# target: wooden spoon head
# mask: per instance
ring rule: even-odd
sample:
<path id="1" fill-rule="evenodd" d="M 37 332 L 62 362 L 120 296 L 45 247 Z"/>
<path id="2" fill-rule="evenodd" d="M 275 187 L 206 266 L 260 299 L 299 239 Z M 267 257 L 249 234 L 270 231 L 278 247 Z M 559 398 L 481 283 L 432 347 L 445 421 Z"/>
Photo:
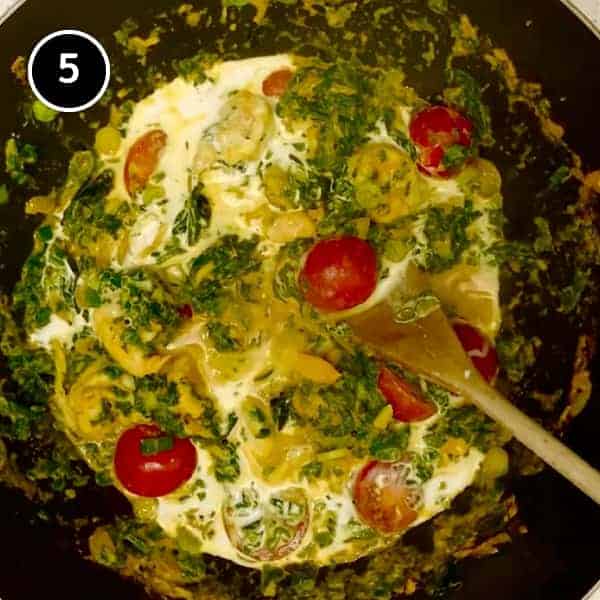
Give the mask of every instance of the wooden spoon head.
<path id="1" fill-rule="evenodd" d="M 470 381 L 476 385 L 480 385 L 479 376 L 463 349 L 443 311 L 439 309 L 417 321 L 410 323 L 399 323 L 395 321 L 392 307 L 387 303 L 382 303 L 367 311 L 349 319 L 348 323 L 356 335 L 375 350 L 379 354 L 424 376 L 456 392 L 462 392 Z"/>
<path id="2" fill-rule="evenodd" d="M 513 434 L 516 438 L 600 505 L 600 473 L 571 451 L 538 424 L 523 413 L 493 388 L 488 385 L 473 366 L 464 351 L 444 313 L 439 309 L 418 321 L 407 324 L 397 323 L 394 319 L 394 312 L 389 304 L 383 303 L 364 313 L 347 320 L 356 335 L 369 345 L 379 354 L 418 373 L 450 390 L 460 394 Z"/>

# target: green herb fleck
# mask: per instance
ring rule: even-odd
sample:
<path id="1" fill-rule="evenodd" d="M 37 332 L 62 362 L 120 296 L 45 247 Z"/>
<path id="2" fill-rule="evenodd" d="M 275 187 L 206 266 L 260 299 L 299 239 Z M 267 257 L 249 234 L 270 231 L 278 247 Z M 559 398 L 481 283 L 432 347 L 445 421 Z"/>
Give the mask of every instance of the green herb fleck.
<path id="1" fill-rule="evenodd" d="M 456 169 L 466 162 L 467 159 L 471 157 L 472 151 L 470 147 L 456 144 L 446 150 L 443 159 L 442 163 L 445 169 L 450 170 Z"/>
<path id="2" fill-rule="evenodd" d="M 376 459 L 386 461 L 395 461 L 401 458 L 408 445 L 410 430 L 408 427 L 402 427 L 398 429 L 393 429 L 383 432 L 372 440 L 369 450 L 370 454 Z"/>
<path id="3" fill-rule="evenodd" d="M 36 120 L 43 123 L 47 123 L 51 122 L 58 116 L 58 112 L 51 108 L 47 106 L 38 100 L 33 102 L 33 114 Z"/>
<path id="4" fill-rule="evenodd" d="M 143 438 L 140 443 L 140 452 L 145 456 L 151 456 L 166 451 L 172 450 L 174 445 L 174 439 L 170 436 L 162 436 L 158 437 Z"/>
<path id="5" fill-rule="evenodd" d="M 43 225 L 38 231 L 38 237 L 44 242 L 49 242 L 53 237 L 53 231 L 51 226 L 49 225 Z"/>
<path id="6" fill-rule="evenodd" d="M 9 199 L 9 192 L 7 187 L 5 184 L 1 185 L 0 186 L 0 206 L 6 205 L 8 203 Z"/>
<path id="7" fill-rule="evenodd" d="M 207 328 L 210 337 L 217 351 L 222 352 L 231 352 L 237 350 L 239 347 L 239 343 L 233 336 L 231 327 L 223 323 L 213 321 L 209 323 Z"/>
<path id="8" fill-rule="evenodd" d="M 202 193 L 202 185 L 195 188 L 190 196 L 185 202 L 185 206 L 177 216 L 174 223 L 173 230 L 173 235 L 184 234 L 188 245 L 192 245 L 197 242 L 203 229 L 209 226 L 211 215 L 211 209 L 209 201 Z"/>
<path id="9" fill-rule="evenodd" d="M 549 184 L 549 189 L 553 191 L 557 191 L 564 183 L 570 179 L 571 173 L 571 169 L 566 165 L 562 165 L 551 175 L 548 182 Z"/>
<path id="10" fill-rule="evenodd" d="M 36 148 L 30 144 L 26 143 L 20 143 L 14 138 L 9 138 L 5 145 L 5 164 L 7 173 L 16 185 L 27 186 L 33 187 L 35 182 L 32 176 L 26 172 L 27 167 L 35 164 L 38 159 L 38 154 Z"/>

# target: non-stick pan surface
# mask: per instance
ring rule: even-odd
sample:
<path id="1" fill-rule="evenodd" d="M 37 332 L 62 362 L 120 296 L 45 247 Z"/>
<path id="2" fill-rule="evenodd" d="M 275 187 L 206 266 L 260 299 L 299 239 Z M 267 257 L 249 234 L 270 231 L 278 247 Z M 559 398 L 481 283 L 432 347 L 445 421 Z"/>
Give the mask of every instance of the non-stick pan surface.
<path id="1" fill-rule="evenodd" d="M 481 561 L 466 562 L 456 574 L 464 585 L 448 595 L 449 600 L 579 600 L 600 576 L 600 509 L 552 472 L 547 472 L 515 484 L 522 515 L 531 532 L 503 549 L 497 556 Z M 553 104 L 556 119 L 567 126 L 567 142 L 582 155 L 587 169 L 599 168 L 598 139 L 598 100 L 600 96 L 600 41 L 558 0 L 450 0 L 454 5 L 465 12 L 511 54 L 524 78 L 540 81 Z M 0 596 L 3 600 L 30 600 L 41 597 L 80 600 L 131 600 L 147 598 L 138 587 L 105 570 L 83 561 L 72 545 L 70 534 L 54 525 L 31 524 L 36 510 L 19 495 L 2 490 L 0 494 Z M 79 28 L 107 42 L 125 17 L 146 15 L 174 4 L 165 0 L 137 0 L 93 2 L 78 0 L 30 0 L 0 28 L 0 139 L 5 139 L 17 126 L 16 104 L 19 95 L 7 68 L 18 54 L 28 55 L 37 40 L 56 29 Z M 20 265 L 29 252 L 32 223 L 22 217 L 22 204 L 15 202 L 0 208 L 0 221 L 9 233 L 0 250 L 2 288 L 10 288 Z M 600 420 L 600 395 L 596 393 L 585 413 L 575 423 L 567 440 L 576 451 L 600 468 L 600 445 L 597 440 Z M 77 508 L 85 513 L 86 505 L 94 508 L 94 513 L 107 513 L 122 508 L 118 499 L 108 491 L 81 498 Z M 596 385 L 600 384 L 599 371 L 596 367 Z M 202 40 L 198 40 L 195 48 L 202 47 Z"/>

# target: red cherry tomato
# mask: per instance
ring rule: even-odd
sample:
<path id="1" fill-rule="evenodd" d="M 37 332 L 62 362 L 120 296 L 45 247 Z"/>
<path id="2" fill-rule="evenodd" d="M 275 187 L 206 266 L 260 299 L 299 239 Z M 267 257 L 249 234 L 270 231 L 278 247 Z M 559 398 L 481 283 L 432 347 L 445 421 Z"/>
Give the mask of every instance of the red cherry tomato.
<path id="1" fill-rule="evenodd" d="M 157 129 L 148 132 L 142 136 L 133 144 L 128 153 L 125 165 L 124 174 L 125 186 L 131 197 L 143 189 L 156 169 L 162 152 L 167 142 L 167 135 L 164 131 Z"/>
<path id="2" fill-rule="evenodd" d="M 419 154 L 418 163 L 419 168 L 425 173 L 432 176 L 447 177 L 451 175 L 451 171 L 444 167 L 443 160 L 448 149 L 456 145 L 468 148 L 472 145 L 473 123 L 454 109 L 443 106 L 432 106 L 417 113 L 413 118 L 410 124 L 409 131 L 411 139 L 416 146 Z"/>
<path id="3" fill-rule="evenodd" d="M 436 413 L 437 409 L 433 404 L 422 397 L 419 391 L 407 382 L 387 368 L 382 368 L 379 373 L 378 382 L 378 386 L 380 391 L 393 409 L 394 418 L 399 421 L 404 422 L 415 422 L 424 420 L 430 417 Z"/>
<path id="4" fill-rule="evenodd" d="M 354 488 L 354 502 L 357 510 L 363 521 L 371 527 L 385 534 L 395 534 L 403 531 L 409 527 L 418 517 L 417 509 L 422 499 L 420 488 L 407 484 L 407 478 L 410 471 L 409 466 L 404 462 L 389 463 L 377 461 L 372 461 L 366 465 L 358 475 Z"/>
<path id="5" fill-rule="evenodd" d="M 184 304 L 180 306 L 179 306 L 177 310 L 178 313 L 181 318 L 186 319 L 191 319 L 193 316 L 193 307 L 189 304 Z"/>
<path id="6" fill-rule="evenodd" d="M 264 95 L 273 97 L 274 96 L 282 96 L 285 92 L 289 83 L 293 76 L 292 70 L 285 68 L 272 72 L 263 82 L 262 87 Z"/>
<path id="7" fill-rule="evenodd" d="M 256 560 L 265 561 L 274 561 L 282 559 L 298 549 L 308 529 L 310 518 L 309 505 L 305 491 L 300 488 L 289 488 L 276 492 L 268 499 L 261 498 L 254 488 L 241 489 L 243 495 L 240 499 L 239 491 L 233 496 L 228 497 L 223 504 L 223 521 L 226 532 L 233 546 L 241 552 Z M 259 517 L 263 526 L 250 530 L 247 523 L 255 522 Z"/>
<path id="8" fill-rule="evenodd" d="M 189 439 L 174 438 L 171 449 L 159 451 L 153 454 L 143 454 L 142 449 L 142 441 L 166 436 L 156 425 L 138 425 L 125 431 L 118 440 L 114 460 L 114 465 L 116 474 L 123 487 L 133 494 L 145 497 L 158 497 L 166 495 L 177 489 L 190 478 L 196 469 L 197 461 L 197 451 Z"/>
<path id="9" fill-rule="evenodd" d="M 348 309 L 363 303 L 374 292 L 377 281 L 377 259 L 374 249 L 365 241 L 357 237 L 348 236 L 319 241 L 309 252 L 300 276 L 300 283 L 307 301 L 317 308 L 326 311 L 338 311 Z"/>
<path id="10" fill-rule="evenodd" d="M 493 383 L 497 376 L 499 371 L 499 363 L 497 353 L 492 343 L 482 334 L 476 329 L 465 322 L 461 321 L 457 321 L 453 323 L 454 331 L 465 351 L 470 358 L 475 367 L 486 381 Z"/>

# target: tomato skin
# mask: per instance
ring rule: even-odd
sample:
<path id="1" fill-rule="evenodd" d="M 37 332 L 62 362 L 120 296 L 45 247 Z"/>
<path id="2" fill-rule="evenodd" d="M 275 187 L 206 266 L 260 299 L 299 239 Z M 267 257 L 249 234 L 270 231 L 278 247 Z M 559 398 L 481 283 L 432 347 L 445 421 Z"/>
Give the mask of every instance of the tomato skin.
<path id="1" fill-rule="evenodd" d="M 377 255 L 369 243 L 357 237 L 346 236 L 319 241 L 309 252 L 299 278 L 301 288 L 307 301 L 317 308 L 329 312 L 345 310 L 361 304 L 368 299 L 375 289 L 377 282 Z"/>
<path id="2" fill-rule="evenodd" d="M 436 406 L 422 397 L 419 391 L 389 369 L 384 367 L 380 369 L 378 380 L 378 388 L 387 401 L 393 408 L 394 419 L 406 423 L 422 421 L 427 419 L 436 414 L 437 410 Z"/>
<path id="3" fill-rule="evenodd" d="M 464 321 L 455 321 L 453 324 L 453 329 L 463 348 L 482 377 L 489 383 L 493 383 L 499 372 L 499 362 L 497 352 L 492 343 L 481 333 L 476 329 Z"/>
<path id="4" fill-rule="evenodd" d="M 285 528 L 292 535 L 282 536 L 277 540 L 269 540 L 269 535 L 261 535 L 262 539 L 258 540 L 250 547 L 245 543 L 244 522 L 244 516 L 240 519 L 236 517 L 236 512 L 249 509 L 240 507 L 239 502 L 232 497 L 227 497 L 222 507 L 223 521 L 226 533 L 233 546 L 240 552 L 256 560 L 265 561 L 274 561 L 282 559 L 298 549 L 306 534 L 310 521 L 310 514 L 308 501 L 305 491 L 300 488 L 288 488 L 274 494 L 268 499 L 261 500 L 257 498 L 255 490 L 246 488 L 246 501 L 254 502 L 253 511 L 255 515 L 261 515 L 265 530 L 271 530 Z M 301 509 L 301 514 L 296 516 L 289 515 L 286 519 L 273 508 L 277 505 L 272 501 L 276 498 L 283 503 L 292 502 Z"/>
<path id="5" fill-rule="evenodd" d="M 418 518 L 417 508 L 421 501 L 421 492 L 417 487 L 409 486 L 406 481 L 409 470 L 408 464 L 402 462 L 390 463 L 378 461 L 372 461 L 365 466 L 358 475 L 354 488 L 354 502 L 357 510 L 362 520 L 371 527 L 385 534 L 397 534 L 408 528 Z"/>
<path id="6" fill-rule="evenodd" d="M 144 455 L 141 451 L 141 442 L 145 439 L 164 436 L 163 432 L 155 425 L 137 425 L 123 432 L 117 443 L 114 460 L 114 466 L 117 477 L 125 489 L 133 494 L 144 497 L 159 497 L 169 494 L 178 488 L 191 477 L 197 467 L 197 453 L 195 447 L 189 439 L 174 438 L 172 448 L 150 455 Z"/>
<path id="7" fill-rule="evenodd" d="M 289 83 L 293 76 L 293 72 L 289 69 L 285 68 L 273 72 L 263 80 L 262 88 L 264 95 L 271 97 L 277 97 L 282 96 L 285 92 Z"/>
<path id="8" fill-rule="evenodd" d="M 426 108 L 414 115 L 409 127 L 410 138 L 416 146 L 419 154 L 418 167 L 424 173 L 431 176 L 448 177 L 452 175 L 452 170 L 448 170 L 444 167 L 443 162 L 446 152 L 451 146 L 459 145 L 469 149 L 473 142 L 473 125 L 471 121 L 452 108 L 440 105 Z"/>
<path id="9" fill-rule="evenodd" d="M 167 142 L 167 134 L 159 128 L 148 132 L 136 140 L 129 150 L 126 161 L 124 171 L 125 186 L 130 196 L 133 196 L 144 188 L 150 178 L 156 170 L 161 154 L 165 147 Z"/>
<path id="10" fill-rule="evenodd" d="M 184 319 L 190 319 L 192 318 L 194 314 L 192 305 L 187 303 L 178 307 L 177 311 L 179 316 Z"/>

